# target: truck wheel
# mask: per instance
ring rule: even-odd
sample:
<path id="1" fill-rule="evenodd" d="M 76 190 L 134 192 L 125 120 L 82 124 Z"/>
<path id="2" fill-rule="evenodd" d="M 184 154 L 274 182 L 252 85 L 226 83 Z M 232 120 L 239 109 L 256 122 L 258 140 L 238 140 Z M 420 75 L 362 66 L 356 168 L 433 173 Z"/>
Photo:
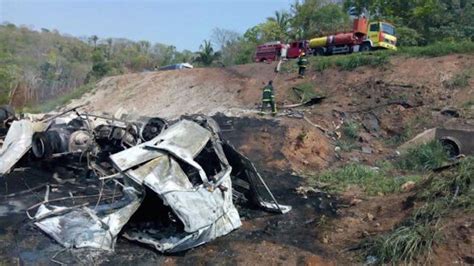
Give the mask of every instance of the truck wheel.
<path id="1" fill-rule="evenodd" d="M 360 46 L 360 51 L 362 52 L 366 52 L 371 50 L 371 47 L 369 43 L 365 43 Z"/>
<path id="2" fill-rule="evenodd" d="M 318 48 L 314 50 L 313 53 L 314 56 L 323 56 L 324 54 L 324 50 L 322 48 Z"/>

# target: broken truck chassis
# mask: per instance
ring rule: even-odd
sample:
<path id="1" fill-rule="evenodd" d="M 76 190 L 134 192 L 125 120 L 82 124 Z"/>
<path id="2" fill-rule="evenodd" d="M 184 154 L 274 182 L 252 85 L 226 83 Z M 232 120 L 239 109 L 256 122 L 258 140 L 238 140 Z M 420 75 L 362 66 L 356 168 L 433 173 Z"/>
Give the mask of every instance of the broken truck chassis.
<path id="1" fill-rule="evenodd" d="M 102 183 L 101 193 L 95 205 L 91 202 L 69 207 L 50 204 L 47 191 L 44 202 L 40 204 L 33 219 L 35 225 L 66 248 L 93 248 L 112 251 L 120 231 L 125 238 L 152 246 L 158 251 L 169 253 L 185 250 L 205 243 L 229 233 L 241 226 L 239 214 L 233 202 L 245 207 L 260 208 L 270 212 L 287 213 L 292 207 L 279 204 L 251 161 L 222 139 L 218 125 L 213 119 L 203 116 L 184 117 L 168 126 L 168 122 L 158 118 L 131 122 L 88 114 L 81 114 L 72 108 L 77 117 L 65 117 L 68 111 L 39 122 L 45 130 L 37 130 L 38 125 L 28 120 L 22 120 L 13 122 L 0 153 L 0 174 L 10 172 L 21 158 L 31 156 L 35 159 L 54 163 L 57 158 L 66 158 L 94 174 Z M 101 204 L 102 188 L 111 183 L 121 188 L 122 196 Z"/>

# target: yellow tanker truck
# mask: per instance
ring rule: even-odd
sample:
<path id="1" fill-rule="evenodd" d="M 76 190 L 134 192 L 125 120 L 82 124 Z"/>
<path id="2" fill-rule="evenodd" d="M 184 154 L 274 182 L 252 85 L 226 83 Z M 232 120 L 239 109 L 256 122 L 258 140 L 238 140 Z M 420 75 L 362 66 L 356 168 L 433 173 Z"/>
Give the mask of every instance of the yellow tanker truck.
<path id="1" fill-rule="evenodd" d="M 393 25 L 387 22 L 379 21 L 369 23 L 365 17 L 354 19 L 353 31 L 337 33 L 332 35 L 314 38 L 309 41 L 309 47 L 315 55 L 328 55 L 363 51 L 367 51 L 380 48 L 384 49 L 397 50 L 396 45 L 397 39 L 395 36 L 395 29 Z"/>

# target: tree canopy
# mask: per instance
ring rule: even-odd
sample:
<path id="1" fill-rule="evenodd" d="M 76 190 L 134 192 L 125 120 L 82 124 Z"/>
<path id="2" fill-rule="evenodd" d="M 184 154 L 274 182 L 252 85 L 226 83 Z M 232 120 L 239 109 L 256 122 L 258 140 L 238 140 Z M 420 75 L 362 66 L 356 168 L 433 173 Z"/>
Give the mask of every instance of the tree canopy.
<path id="1" fill-rule="evenodd" d="M 195 54 L 187 50 L 180 52 L 175 47 L 158 43 L 154 44 L 144 40 L 136 42 L 125 39 L 114 39 L 110 38 L 104 39 L 94 35 L 81 41 L 80 39 L 59 34 L 56 30 L 43 29 L 36 31 L 23 26 L 19 27 L 9 23 L 0 24 L 0 104 L 8 103 L 14 94 L 16 100 L 21 104 L 33 102 L 41 102 L 45 100 L 68 92 L 81 85 L 108 75 L 114 75 L 132 72 L 139 72 L 159 66 L 183 62 L 191 62 Z"/>
<path id="2" fill-rule="evenodd" d="M 295 0 L 288 10 L 275 11 L 274 16 L 269 17 L 263 22 L 251 27 L 232 42 L 224 45 L 221 48 L 223 58 L 227 58 L 227 62 L 238 63 L 246 63 L 251 62 L 253 54 L 257 45 L 271 41 L 280 41 L 284 42 L 308 39 L 340 31 L 350 30 L 352 26 L 350 14 L 355 15 L 363 15 L 372 20 L 385 20 L 395 24 L 399 45 L 403 46 L 424 45 L 440 41 L 452 41 L 469 40 L 474 41 L 474 1 L 466 0 L 347 0 L 340 1 L 320 0 Z"/>

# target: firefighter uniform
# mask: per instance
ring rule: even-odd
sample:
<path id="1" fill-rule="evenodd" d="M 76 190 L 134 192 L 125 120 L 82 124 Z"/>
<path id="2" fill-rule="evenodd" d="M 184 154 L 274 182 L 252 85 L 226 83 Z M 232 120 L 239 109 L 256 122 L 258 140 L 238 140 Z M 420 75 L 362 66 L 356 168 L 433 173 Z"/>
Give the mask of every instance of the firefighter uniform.
<path id="1" fill-rule="evenodd" d="M 269 105 L 271 106 L 272 114 L 272 115 L 276 115 L 277 110 L 276 109 L 274 93 L 273 85 L 270 83 L 268 85 L 263 88 L 262 103 L 261 113 L 263 114 L 265 108 Z"/>
<path id="2" fill-rule="evenodd" d="M 299 75 L 300 77 L 304 77 L 306 68 L 308 64 L 308 60 L 305 58 L 305 54 L 304 53 L 299 56 L 297 64 L 298 64 L 299 70 Z"/>

